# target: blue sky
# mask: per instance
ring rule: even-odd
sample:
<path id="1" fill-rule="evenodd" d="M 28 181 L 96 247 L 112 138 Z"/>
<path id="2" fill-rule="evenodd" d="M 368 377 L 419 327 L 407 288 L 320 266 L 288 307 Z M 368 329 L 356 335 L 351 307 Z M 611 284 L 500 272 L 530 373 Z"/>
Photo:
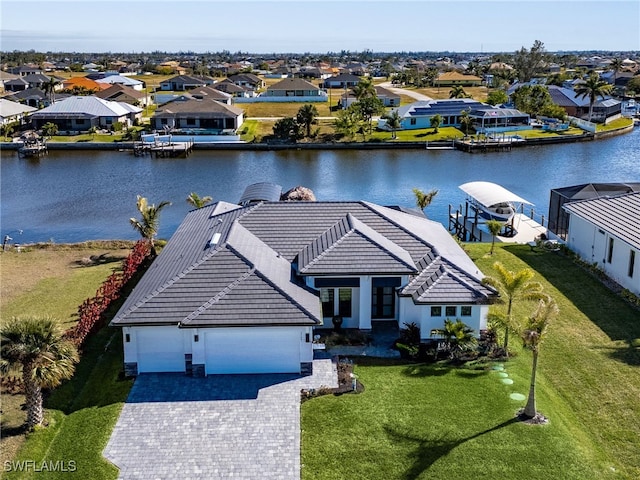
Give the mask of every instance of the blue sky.
<path id="1" fill-rule="evenodd" d="M 416 0 L 412 1 L 376 0 L 307 1 L 303 0 L 258 1 L 226 0 L 179 1 L 175 0 L 84 0 L 68 1 L 46 0 L 0 0 L 1 29 L 0 50 L 16 50 L 103 52 L 176 51 L 214 52 L 224 50 L 257 53 L 351 51 L 399 51 L 512 52 L 523 47 L 529 48 L 535 40 L 541 40 L 548 51 L 571 50 L 640 50 L 640 0 L 543 0 L 531 1 L 509 0 Z"/>

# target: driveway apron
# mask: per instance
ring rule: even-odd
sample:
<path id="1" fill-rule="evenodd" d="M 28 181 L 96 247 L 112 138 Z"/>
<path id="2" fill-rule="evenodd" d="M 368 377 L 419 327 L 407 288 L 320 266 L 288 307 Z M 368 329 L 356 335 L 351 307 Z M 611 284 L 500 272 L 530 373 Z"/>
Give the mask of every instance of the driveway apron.
<path id="1" fill-rule="evenodd" d="M 103 455 L 120 468 L 120 480 L 190 480 L 234 478 L 241 479 L 300 479 L 300 390 L 304 388 L 337 387 L 336 364 L 328 360 L 314 360 L 313 375 L 304 377 L 286 374 L 252 375 L 212 375 L 205 378 L 193 378 L 178 374 L 142 374 L 136 380 Z"/>

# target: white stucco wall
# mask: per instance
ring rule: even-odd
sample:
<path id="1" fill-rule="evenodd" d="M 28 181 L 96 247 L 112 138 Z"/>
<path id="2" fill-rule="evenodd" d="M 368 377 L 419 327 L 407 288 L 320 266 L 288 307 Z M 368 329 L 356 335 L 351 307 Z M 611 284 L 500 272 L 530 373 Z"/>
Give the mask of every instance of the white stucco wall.
<path id="1" fill-rule="evenodd" d="M 567 246 L 584 260 L 591 264 L 595 264 L 606 273 L 606 275 L 625 288 L 640 296 L 640 251 L 621 239 L 585 220 L 570 213 L 569 227 L 567 238 Z M 629 276 L 629 266 L 631 251 L 635 251 L 635 258 L 632 276 Z M 609 241 L 613 237 L 613 250 L 610 263 L 608 259 Z"/>

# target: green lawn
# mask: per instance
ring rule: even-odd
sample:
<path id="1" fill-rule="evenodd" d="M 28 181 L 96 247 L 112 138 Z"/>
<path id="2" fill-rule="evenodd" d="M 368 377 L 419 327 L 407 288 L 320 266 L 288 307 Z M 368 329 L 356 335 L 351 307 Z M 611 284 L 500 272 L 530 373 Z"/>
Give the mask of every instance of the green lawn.
<path id="1" fill-rule="evenodd" d="M 534 253 L 526 246 L 500 246 L 491 258 L 487 243 L 464 246 L 484 272 L 490 273 L 493 262 L 500 259 L 511 271 L 529 266 L 538 272 L 536 276 L 559 303 L 561 314 L 542 347 L 538 379 L 538 409 L 551 419 L 547 426 L 528 426 L 513 421 L 515 411 L 525 402 L 510 400 L 509 393 L 527 393 L 530 370 L 530 353 L 521 351 L 515 337 L 512 342 L 516 354 L 504 365 L 514 385 L 502 385 L 495 372 L 417 365 L 379 366 L 358 363 L 355 370 L 366 389 L 361 395 L 325 396 L 305 403 L 302 408 L 302 449 L 303 479 L 346 478 L 379 479 L 557 478 L 570 479 L 611 478 L 634 479 L 640 477 L 640 457 L 636 454 L 640 440 L 640 351 L 633 343 L 640 335 L 638 313 L 563 256 L 549 253 Z M 532 305 L 518 305 L 514 314 L 521 316 L 529 314 Z"/>
<path id="2" fill-rule="evenodd" d="M 460 139 L 465 135 L 460 130 L 454 127 L 440 127 L 437 133 L 431 128 L 412 130 L 402 130 L 396 131 L 396 141 L 409 142 L 427 142 Z M 395 141 L 391 139 L 392 133 L 384 131 L 375 131 L 367 138 L 385 141 Z"/>

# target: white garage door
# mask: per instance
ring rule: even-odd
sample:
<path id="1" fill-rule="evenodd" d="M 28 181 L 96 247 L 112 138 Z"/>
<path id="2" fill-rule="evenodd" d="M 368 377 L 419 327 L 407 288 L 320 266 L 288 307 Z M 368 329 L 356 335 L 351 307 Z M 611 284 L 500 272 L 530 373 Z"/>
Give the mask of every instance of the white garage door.
<path id="1" fill-rule="evenodd" d="M 170 327 L 149 327 L 136 330 L 138 369 L 139 373 L 148 372 L 185 372 L 185 361 L 182 337 L 182 332 L 176 328 Z"/>
<path id="2" fill-rule="evenodd" d="M 206 333 L 206 374 L 249 373 L 300 373 L 300 341 L 301 330 L 296 329 L 272 327 L 270 328 L 249 327 L 245 328 L 214 329 Z"/>

